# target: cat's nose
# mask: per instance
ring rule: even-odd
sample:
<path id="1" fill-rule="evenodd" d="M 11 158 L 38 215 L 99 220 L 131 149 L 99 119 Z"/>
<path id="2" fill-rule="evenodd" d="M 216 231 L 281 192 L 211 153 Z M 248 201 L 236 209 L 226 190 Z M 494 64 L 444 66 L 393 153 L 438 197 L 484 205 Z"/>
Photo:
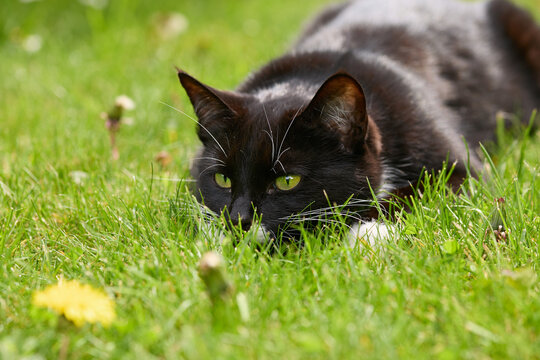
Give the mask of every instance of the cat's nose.
<path id="1" fill-rule="evenodd" d="M 241 227 L 243 231 L 247 231 L 251 228 L 252 222 L 252 220 L 250 219 L 245 219 L 240 217 L 238 221 L 236 223 Z"/>
<path id="2" fill-rule="evenodd" d="M 246 197 L 239 197 L 233 204 L 230 214 L 230 221 L 233 226 L 237 227 L 239 226 L 244 231 L 248 231 L 251 227 L 252 223 L 253 211 L 253 205 L 251 201 Z"/>
<path id="3" fill-rule="evenodd" d="M 240 227 L 243 231 L 247 231 L 251 228 L 252 222 L 252 218 L 247 216 L 248 215 L 243 215 L 239 213 L 237 213 L 235 217 L 232 213 L 230 219 L 230 224 L 231 226 L 236 228 Z"/>

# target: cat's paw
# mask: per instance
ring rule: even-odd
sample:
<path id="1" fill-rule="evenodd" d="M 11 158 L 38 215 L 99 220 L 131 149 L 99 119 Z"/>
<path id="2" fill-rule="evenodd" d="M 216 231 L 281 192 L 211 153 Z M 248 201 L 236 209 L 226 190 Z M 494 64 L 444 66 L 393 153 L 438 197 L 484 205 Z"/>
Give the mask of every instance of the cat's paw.
<path id="1" fill-rule="evenodd" d="M 374 220 L 367 222 L 361 222 L 353 225 L 348 235 L 348 240 L 351 247 L 359 246 L 360 247 L 369 247 L 373 249 L 379 248 L 388 242 L 392 238 L 395 231 L 395 226 L 379 222 Z"/>

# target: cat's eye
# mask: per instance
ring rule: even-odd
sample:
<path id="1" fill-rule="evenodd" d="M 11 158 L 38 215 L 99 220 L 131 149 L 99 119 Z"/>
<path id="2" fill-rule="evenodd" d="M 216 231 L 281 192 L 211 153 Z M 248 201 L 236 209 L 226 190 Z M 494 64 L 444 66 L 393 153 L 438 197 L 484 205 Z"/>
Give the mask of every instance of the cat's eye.
<path id="1" fill-rule="evenodd" d="M 275 185 L 277 189 L 284 191 L 292 190 L 294 188 L 298 185 L 301 179 L 301 175 L 286 175 L 284 176 L 278 177 L 275 181 Z"/>
<path id="2" fill-rule="evenodd" d="M 216 183 L 219 187 L 227 189 L 231 188 L 231 182 L 230 178 L 225 175 L 220 173 L 216 173 L 214 177 L 214 179 Z"/>

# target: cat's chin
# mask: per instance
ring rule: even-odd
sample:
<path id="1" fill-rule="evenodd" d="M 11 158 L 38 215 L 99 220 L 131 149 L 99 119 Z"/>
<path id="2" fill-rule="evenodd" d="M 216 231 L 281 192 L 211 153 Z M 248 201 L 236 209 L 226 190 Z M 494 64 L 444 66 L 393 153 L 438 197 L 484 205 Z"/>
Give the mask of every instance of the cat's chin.
<path id="1" fill-rule="evenodd" d="M 211 222 L 202 221 L 198 230 L 205 234 L 205 237 L 215 239 L 222 245 L 232 242 L 237 246 L 241 242 L 247 239 L 250 242 L 262 246 L 266 245 L 274 239 L 271 232 L 268 231 L 261 225 L 253 227 L 247 231 L 241 236 L 236 237 L 234 233 L 212 225 Z"/>
<path id="2" fill-rule="evenodd" d="M 261 246 L 265 247 L 271 243 L 275 246 L 279 247 L 279 244 L 284 244 L 297 243 L 301 237 L 300 232 L 289 230 L 284 233 L 277 232 L 277 236 L 275 232 L 267 229 L 262 223 L 254 228 L 252 227 L 246 234 L 245 238 L 249 238 L 251 242 Z"/>
<path id="3" fill-rule="evenodd" d="M 389 224 L 375 220 L 364 222 L 360 222 L 352 225 L 346 239 L 351 247 L 377 252 L 384 249 L 393 239 L 396 232 L 396 225 Z M 249 230 L 252 234 L 249 238 L 258 245 L 264 246 L 276 240 L 272 232 L 265 229 L 263 225 L 261 225 Z M 287 242 L 294 242 L 298 241 L 298 237 L 289 237 Z"/>

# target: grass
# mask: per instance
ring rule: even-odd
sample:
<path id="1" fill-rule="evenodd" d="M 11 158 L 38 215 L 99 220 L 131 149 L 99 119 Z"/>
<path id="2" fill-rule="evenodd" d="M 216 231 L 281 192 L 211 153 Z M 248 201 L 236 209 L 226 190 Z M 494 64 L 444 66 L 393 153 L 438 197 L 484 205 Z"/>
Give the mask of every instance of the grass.
<path id="1" fill-rule="evenodd" d="M 491 152 L 484 179 L 467 181 L 461 196 L 450 194 L 439 175 L 398 220 L 399 226 L 392 242 L 375 252 L 346 246 L 339 231 L 306 235 L 306 247 L 271 256 L 243 243 L 237 247 L 199 230 L 197 214 L 185 208 L 190 201 L 186 186 L 189 162 L 198 145 L 192 121 L 166 105 L 193 114 L 172 68 L 176 64 L 216 87 L 231 88 L 252 70 L 284 50 L 309 14 L 313 13 L 326 1 L 296 2 L 279 1 L 112 1 L 102 10 L 73 1 L 3 2 L 0 6 L 0 279 L 0 359 L 85 358 L 143 359 L 210 358 L 351 358 L 486 359 L 493 358 L 540 359 L 539 235 L 540 215 L 539 143 L 537 137 L 501 132 L 501 145 Z M 64 326 L 56 315 L 31 305 L 32 293 L 60 279 L 75 279 L 105 290 L 115 301 L 118 319 L 110 328 L 89 324 L 79 328 Z M 196 270 L 202 254 L 211 249 L 223 254 L 228 279 L 234 284 L 234 295 L 223 304 L 212 306 Z M 126 93 L 136 101 L 133 126 L 124 125 L 118 135 L 119 161 L 111 162 L 107 131 L 99 114 L 109 109 L 116 95 Z M 174 38 L 165 40 L 156 34 L 156 13 L 182 12 L 190 22 L 187 31 Z M 498 240 L 487 230 L 495 208 L 494 198 L 505 198 L 504 217 L 509 234 L 506 240 Z M 174 160 L 166 167 L 155 161 L 156 154 L 166 149 Z M 43 44 L 37 53 L 32 51 L 30 34 L 39 34 Z M 540 7 L 532 0 L 520 2 L 540 16 Z"/>

